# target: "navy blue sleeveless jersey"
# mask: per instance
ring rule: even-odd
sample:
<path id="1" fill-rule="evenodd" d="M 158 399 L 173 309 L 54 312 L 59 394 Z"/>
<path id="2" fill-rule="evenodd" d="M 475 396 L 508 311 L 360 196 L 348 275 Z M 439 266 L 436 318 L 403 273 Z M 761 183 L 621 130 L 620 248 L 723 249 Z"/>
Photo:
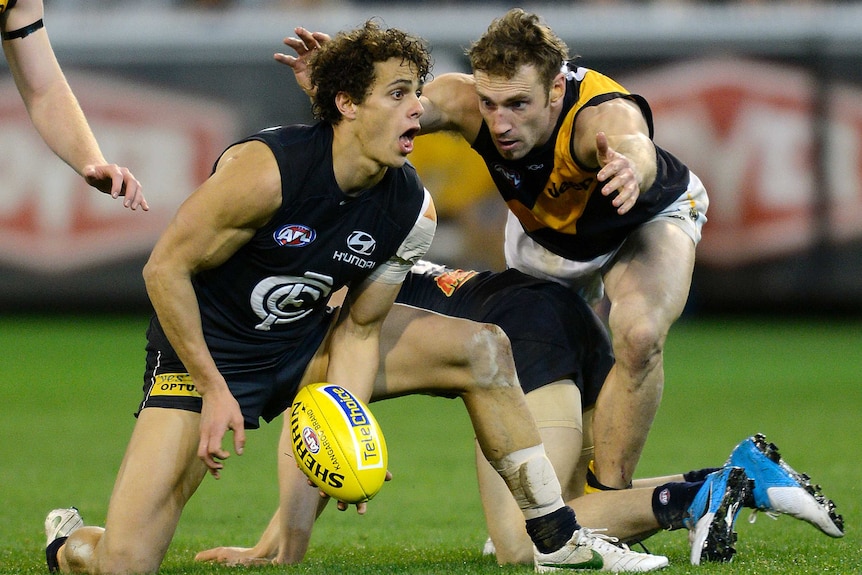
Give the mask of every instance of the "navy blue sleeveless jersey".
<path id="1" fill-rule="evenodd" d="M 247 139 L 263 141 L 273 151 L 281 172 L 283 205 L 267 225 L 259 229 L 251 240 L 222 265 L 196 275 L 194 284 L 201 310 L 204 332 L 213 355 L 228 353 L 231 359 L 241 360 L 249 355 L 276 353 L 285 346 L 300 343 L 306 332 L 325 319 L 326 304 L 331 293 L 344 286 L 361 282 L 377 266 L 391 258 L 419 218 L 424 199 L 424 188 L 412 166 L 408 164 L 400 169 L 389 169 L 381 182 L 354 198 L 344 194 L 337 185 L 332 166 L 332 127 L 325 122 L 310 126 L 292 126 L 265 130 Z"/>
<path id="2" fill-rule="evenodd" d="M 402 286 L 396 302 L 444 314 L 499 326 L 510 339 L 519 380 L 525 393 L 562 379 L 571 378 L 580 389 L 584 408 L 593 404 L 615 359 L 607 332 L 601 321 L 583 299 L 561 285 L 538 279 L 513 269 L 498 273 L 453 269 L 423 261 L 413 267 Z"/>
<path id="3" fill-rule="evenodd" d="M 426 192 L 411 164 L 389 170 L 379 183 L 354 197 L 343 194 L 334 177 L 332 153 L 333 129 L 328 123 L 308 125 L 267 129 L 241 141 L 259 140 L 269 146 L 277 161 L 282 181 L 282 205 L 269 222 L 255 233 L 251 240 L 220 266 L 196 274 L 193 283 L 199 305 L 204 336 L 210 352 L 236 397 L 238 391 L 231 385 L 234 373 L 237 380 L 253 378 L 256 370 L 268 370 L 289 357 L 299 376 L 317 349 L 332 318 L 326 303 L 335 290 L 363 281 L 375 267 L 392 258 L 420 216 Z M 156 317 L 148 333 L 150 355 L 164 356 L 168 343 Z M 275 380 L 269 385 L 295 386 L 275 393 L 283 403 L 291 398 L 298 383 Z M 263 410 L 267 419 L 280 413 L 276 407 Z M 257 418 L 246 414 L 248 424 Z"/>
<path id="4" fill-rule="evenodd" d="M 657 175 L 654 184 L 640 195 L 634 207 L 624 215 L 618 214 L 611 202 L 614 196 L 602 196 L 597 176 L 598 170 L 585 166 L 574 157 L 572 142 L 577 115 L 583 109 L 616 98 L 629 99 L 639 106 L 649 127 L 650 137 L 653 131 L 652 114 L 647 102 L 641 97 L 631 93 L 611 79 L 585 67 L 568 72 L 564 106 L 554 132 L 548 142 L 532 150 L 523 158 L 514 161 L 503 158 L 497 150 L 487 125 L 483 122 L 478 135 L 472 146 L 482 157 L 498 189 L 510 210 L 519 220 L 527 235 L 549 251 L 565 258 L 577 261 L 588 261 L 615 250 L 633 230 L 665 209 L 686 192 L 689 184 L 689 169 L 670 153 L 656 146 Z"/>

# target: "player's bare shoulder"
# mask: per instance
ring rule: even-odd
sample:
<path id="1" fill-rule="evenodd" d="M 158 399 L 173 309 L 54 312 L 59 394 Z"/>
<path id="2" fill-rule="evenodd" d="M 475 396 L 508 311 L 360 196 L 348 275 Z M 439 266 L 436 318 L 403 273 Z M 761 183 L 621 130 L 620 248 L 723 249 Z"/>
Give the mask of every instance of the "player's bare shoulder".
<path id="1" fill-rule="evenodd" d="M 282 179 L 278 164 L 272 151 L 267 144 L 256 140 L 252 140 L 239 143 L 228 148 L 219 159 L 215 170 L 207 183 L 211 189 L 215 183 L 221 190 L 228 190 L 227 195 L 235 200 L 238 205 L 243 205 L 246 213 L 252 216 L 252 221 L 260 220 L 259 224 L 267 221 L 282 204 Z"/>

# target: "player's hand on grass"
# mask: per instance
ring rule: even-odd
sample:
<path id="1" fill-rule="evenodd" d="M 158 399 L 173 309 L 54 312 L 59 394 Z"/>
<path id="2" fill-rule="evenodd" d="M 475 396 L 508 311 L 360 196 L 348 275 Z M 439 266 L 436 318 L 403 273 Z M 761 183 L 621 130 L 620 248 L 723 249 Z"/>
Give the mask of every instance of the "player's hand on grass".
<path id="1" fill-rule="evenodd" d="M 312 56 L 319 47 L 331 39 L 329 35 L 321 32 L 312 32 L 301 27 L 295 28 L 296 37 L 286 37 L 282 42 L 296 52 L 296 56 L 280 53 L 274 54 L 275 60 L 289 66 L 293 69 L 297 82 L 307 95 L 312 96 L 314 91 L 311 83 L 309 63 Z"/>
<path id="2" fill-rule="evenodd" d="M 222 442 L 225 435 L 229 430 L 233 431 L 234 450 L 238 455 L 242 455 L 245 441 L 244 420 L 237 401 L 224 384 L 224 389 L 214 389 L 203 395 L 203 402 L 200 425 L 200 438 L 197 455 L 205 463 L 213 477 L 219 479 L 220 471 L 224 466 L 222 461 L 230 456 L 230 452 L 222 447 Z"/>
<path id="3" fill-rule="evenodd" d="M 229 566 L 255 566 L 268 565 L 274 563 L 272 558 L 258 556 L 255 552 L 254 548 L 236 547 L 217 547 L 202 551 L 196 554 L 194 560 L 198 562 L 204 562 L 217 563 Z"/>

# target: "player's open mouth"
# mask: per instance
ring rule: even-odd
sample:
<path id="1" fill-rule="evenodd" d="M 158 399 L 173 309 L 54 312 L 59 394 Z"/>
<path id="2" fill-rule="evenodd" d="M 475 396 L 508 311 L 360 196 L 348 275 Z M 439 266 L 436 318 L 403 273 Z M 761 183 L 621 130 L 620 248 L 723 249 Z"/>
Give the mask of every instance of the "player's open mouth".
<path id="1" fill-rule="evenodd" d="M 412 128 L 400 136 L 399 141 L 400 148 L 403 154 L 410 154 L 413 150 L 413 143 L 415 138 L 418 134 L 420 130 L 419 128 Z"/>
<path id="2" fill-rule="evenodd" d="M 503 140 L 497 139 L 497 146 L 500 151 L 508 151 L 514 148 L 518 145 L 518 140 Z"/>

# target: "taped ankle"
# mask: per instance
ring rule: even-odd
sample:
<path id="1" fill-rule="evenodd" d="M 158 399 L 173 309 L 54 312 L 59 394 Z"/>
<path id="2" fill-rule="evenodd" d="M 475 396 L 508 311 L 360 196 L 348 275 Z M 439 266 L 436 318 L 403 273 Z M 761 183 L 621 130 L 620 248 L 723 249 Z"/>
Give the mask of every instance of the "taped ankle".
<path id="1" fill-rule="evenodd" d="M 503 479 L 527 519 L 534 519 L 553 512 L 565 506 L 561 494 L 561 487 L 551 463 L 545 453 L 544 448 L 542 444 L 517 451 L 490 463 Z"/>

